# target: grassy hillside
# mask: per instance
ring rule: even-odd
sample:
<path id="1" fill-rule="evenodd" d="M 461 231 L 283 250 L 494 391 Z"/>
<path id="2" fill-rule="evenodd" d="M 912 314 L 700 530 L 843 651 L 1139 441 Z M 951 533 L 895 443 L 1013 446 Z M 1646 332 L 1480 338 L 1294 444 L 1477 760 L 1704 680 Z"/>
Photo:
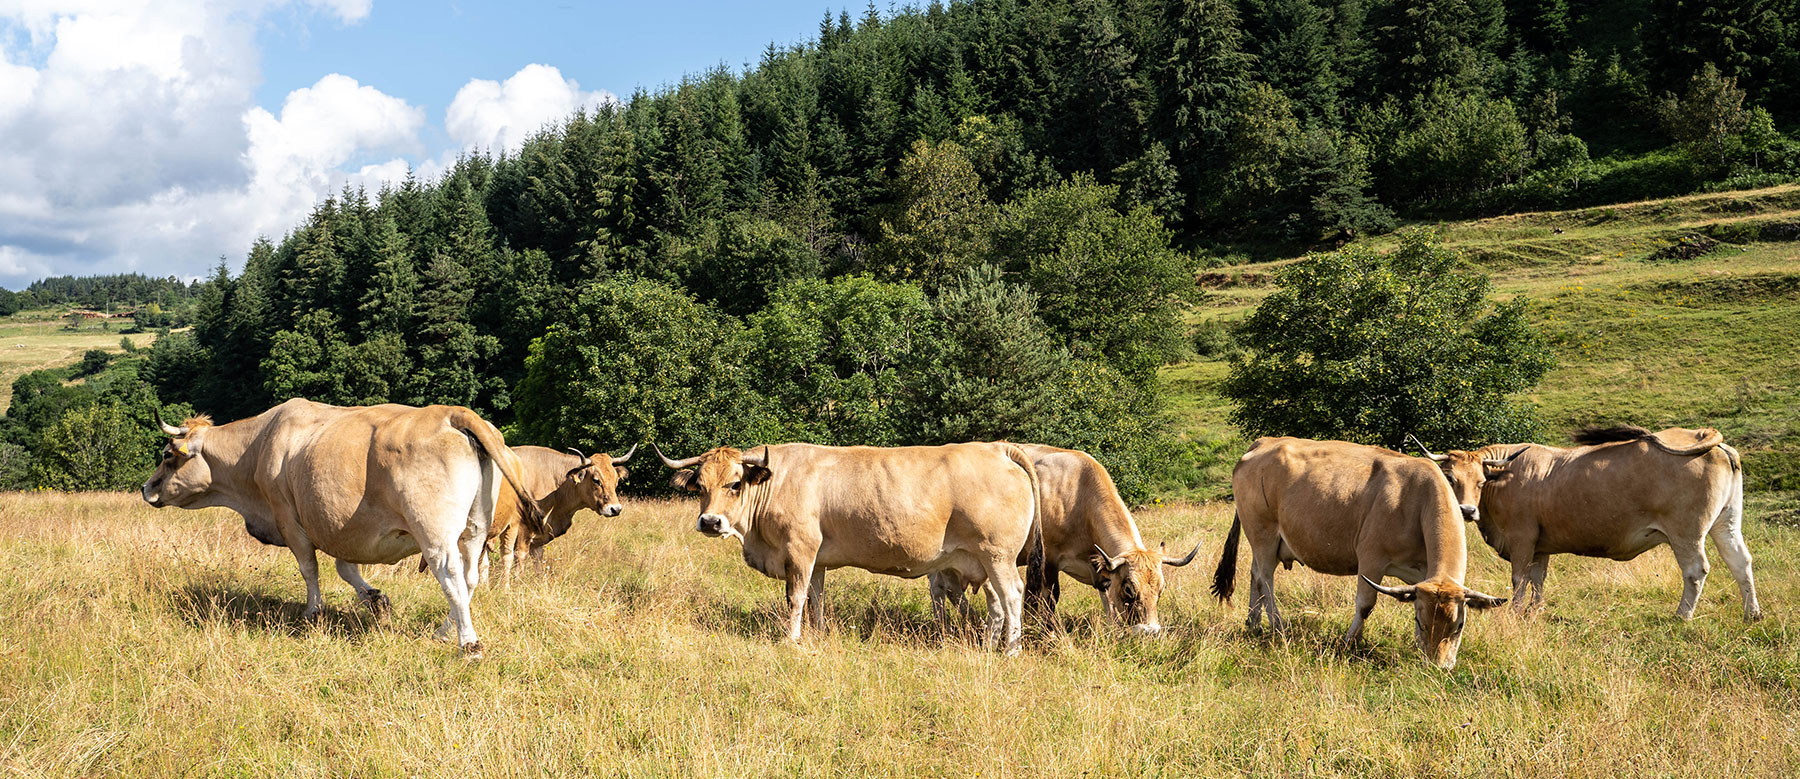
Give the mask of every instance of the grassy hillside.
<path id="1" fill-rule="evenodd" d="M 1628 421 L 1654 428 L 1673 425 L 1719 427 L 1744 454 L 1750 490 L 1800 491 L 1800 187 L 1790 186 L 1567 211 L 1530 213 L 1435 226 L 1450 246 L 1464 252 L 1469 265 L 1492 274 L 1498 294 L 1530 298 L 1534 319 L 1555 342 L 1559 364 L 1529 398 L 1539 406 L 1549 442 L 1566 441 L 1567 431 L 1595 421 Z M 1228 423 L 1229 406 L 1216 392 L 1228 365 L 1221 355 L 1165 368 L 1185 430 L 1202 441 L 1228 440 L 1226 463 L 1209 463 L 1199 493 L 1221 490 L 1242 442 Z M 1202 276 L 1209 294 L 1192 315 L 1194 321 L 1232 322 L 1244 316 L 1270 288 L 1272 274 L 1291 259 L 1219 267 Z"/>
<path id="2" fill-rule="evenodd" d="M 106 331 L 98 321 L 91 321 L 74 331 L 64 329 L 65 322 L 58 311 L 35 310 L 16 313 L 9 317 L 0 317 L 0 414 L 10 405 L 13 381 L 23 374 L 36 370 L 75 363 L 89 349 L 100 349 L 118 353 L 123 335 L 115 329 Z M 128 335 L 138 347 L 149 347 L 157 336 L 154 332 Z"/>
<path id="3" fill-rule="evenodd" d="M 1033 641 L 1019 658 L 1004 659 L 941 636 L 930 621 L 925 584 L 842 570 L 829 575 L 830 633 L 797 649 L 776 642 L 780 586 L 743 566 L 736 543 L 697 535 L 693 503 L 632 502 L 617 520 L 582 514 L 571 534 L 550 547 L 553 573 L 528 577 L 509 593 L 483 587 L 474 603 L 488 658 L 473 664 L 429 637 L 445 610 L 437 585 L 408 564 L 372 571 L 371 580 L 393 598 L 397 614 L 383 624 L 365 615 L 325 565 L 328 612 L 319 625 L 298 622 L 305 594 L 290 553 L 254 543 L 229 511 L 154 511 L 130 495 L 0 494 L 0 773 L 21 776 L 520 776 L 602 775 L 1159 776 L 1788 776 L 1800 761 L 1800 647 L 1791 606 L 1800 596 L 1800 531 L 1754 520 L 1747 527 L 1768 619 L 1746 626 L 1733 585 L 1718 562 L 1694 622 L 1672 620 L 1681 584 L 1666 548 L 1629 563 L 1558 558 L 1549 574 L 1547 614 L 1525 622 L 1504 613 L 1471 615 L 1458 669 L 1446 675 L 1425 667 L 1412 643 L 1410 612 L 1384 601 L 1371 617 L 1367 645 L 1343 652 L 1334 642 L 1350 620 L 1352 582 L 1299 570 L 1278 573 L 1277 596 L 1293 625 L 1284 637 L 1245 634 L 1241 602 L 1220 607 L 1204 592 L 1230 512 L 1222 504 L 1143 511 L 1147 538 L 1205 542 L 1200 561 L 1175 573 L 1163 606 L 1164 639 L 1137 641 L 1100 625 L 1093 593 L 1065 588 L 1066 638 Z M 1470 583 L 1501 592 L 1507 574 L 1475 540 Z"/>

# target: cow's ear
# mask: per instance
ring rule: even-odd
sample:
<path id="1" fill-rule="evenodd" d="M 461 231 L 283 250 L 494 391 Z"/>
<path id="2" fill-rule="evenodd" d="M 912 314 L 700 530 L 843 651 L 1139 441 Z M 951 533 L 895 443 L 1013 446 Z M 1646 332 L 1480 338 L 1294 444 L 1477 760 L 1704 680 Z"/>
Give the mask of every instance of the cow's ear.
<path id="1" fill-rule="evenodd" d="M 629 472 L 627 468 L 623 466 L 614 466 L 616 477 L 619 482 L 622 482 L 628 478 Z"/>
<path id="2" fill-rule="evenodd" d="M 749 484 L 760 484 L 768 480 L 772 474 L 769 468 L 747 465 L 744 468 L 744 473 L 743 480 Z"/>
<path id="3" fill-rule="evenodd" d="M 698 491 L 697 487 L 694 483 L 697 473 L 692 469 L 684 469 L 675 472 L 671 477 L 670 483 L 674 488 L 692 491 Z"/>
<path id="4" fill-rule="evenodd" d="M 202 446 L 201 440 L 197 437 L 190 437 L 185 440 L 177 441 L 175 444 L 176 450 L 185 457 L 197 457 L 201 454 Z"/>

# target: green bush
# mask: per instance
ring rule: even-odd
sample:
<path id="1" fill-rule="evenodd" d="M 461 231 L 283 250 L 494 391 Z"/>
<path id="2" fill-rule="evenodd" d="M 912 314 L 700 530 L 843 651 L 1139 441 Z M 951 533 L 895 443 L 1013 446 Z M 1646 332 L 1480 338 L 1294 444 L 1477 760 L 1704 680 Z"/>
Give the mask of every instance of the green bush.
<path id="1" fill-rule="evenodd" d="M 1505 440 L 1528 440 L 1536 430 L 1531 407 L 1515 395 L 1534 386 L 1551 365 L 1551 353 L 1544 339 L 1525 321 L 1523 301 L 1491 305 L 1487 277 L 1459 270 L 1456 256 L 1428 231 L 1415 229 L 1401 233 L 1399 248 L 1386 256 L 1362 245 L 1311 257 L 1279 273 L 1279 289 L 1259 304 L 1237 333 L 1244 352 L 1234 358 L 1222 392 L 1234 402 L 1233 421 L 1249 434 L 1334 438 L 1399 447 L 1410 432 L 1432 446 L 1471 446 Z"/>
<path id="2" fill-rule="evenodd" d="M 635 443 L 654 441 L 672 456 L 688 456 L 724 444 L 744 445 L 769 440 L 777 429 L 747 388 L 743 328 L 736 320 L 670 286 L 624 274 L 587 286 L 579 295 L 572 313 L 531 344 L 525 375 L 514 394 L 519 423 L 513 442 L 620 452 Z M 639 468 L 633 482 L 640 486 L 658 485 L 662 480 L 654 468 Z"/>
<path id="3" fill-rule="evenodd" d="M 920 287 L 909 283 L 884 283 L 865 276 L 851 276 L 827 281 L 804 279 L 777 290 L 768 306 L 750 317 L 748 324 L 750 386 L 764 399 L 779 428 L 779 438 L 833 445 L 895 445 L 905 441 L 902 418 L 905 388 L 909 378 L 903 373 L 930 327 L 931 307 Z"/>
<path id="4" fill-rule="evenodd" d="M 38 486 L 67 491 L 134 490 L 146 480 L 154 467 L 160 433 L 127 416 L 125 406 L 116 402 L 106 402 L 69 410 L 39 436 L 32 463 L 32 481 Z"/>

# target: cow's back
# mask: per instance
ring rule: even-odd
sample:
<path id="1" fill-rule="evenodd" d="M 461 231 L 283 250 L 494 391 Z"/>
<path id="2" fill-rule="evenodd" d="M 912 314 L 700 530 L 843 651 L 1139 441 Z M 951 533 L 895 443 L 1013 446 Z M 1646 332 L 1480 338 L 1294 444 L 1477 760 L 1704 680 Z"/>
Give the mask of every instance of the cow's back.
<path id="1" fill-rule="evenodd" d="M 1092 567 L 1084 564 L 1098 544 L 1114 550 L 1142 549 L 1144 545 L 1135 523 L 1104 466 L 1085 452 L 1038 444 L 1018 444 L 1035 462 L 1039 484 L 1039 519 L 1042 528 L 1046 556 L 1063 571 L 1085 583 L 1092 584 Z M 1026 564 L 1022 553 L 1019 564 Z"/>
<path id="2" fill-rule="evenodd" d="M 1524 446 L 1506 467 L 1505 477 L 1491 480 L 1482 493 L 1483 518 L 1502 528 L 1515 528 L 1521 523 L 1536 525 L 1535 554 L 1573 553 L 1629 560 L 1660 542 L 1647 533 L 1668 531 L 1674 523 L 1686 527 L 1697 521 L 1711 522 L 1730 498 L 1735 470 L 1731 454 L 1721 445 L 1696 456 L 1663 452 L 1650 442 L 1641 440 L 1562 449 L 1537 445 Z"/>

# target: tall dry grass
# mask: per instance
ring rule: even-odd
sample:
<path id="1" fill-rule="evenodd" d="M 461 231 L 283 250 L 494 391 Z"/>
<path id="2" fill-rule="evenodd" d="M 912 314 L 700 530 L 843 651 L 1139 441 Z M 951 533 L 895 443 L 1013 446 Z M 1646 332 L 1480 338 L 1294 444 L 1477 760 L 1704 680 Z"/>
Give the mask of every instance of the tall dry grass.
<path id="1" fill-rule="evenodd" d="M 1172 576 L 1161 640 L 1132 640 L 1099 622 L 1093 594 L 1065 589 L 1066 636 L 1036 641 L 1020 658 L 999 658 L 933 626 L 924 584 L 841 570 L 827 580 L 831 630 L 798 649 L 776 643 L 779 586 L 742 565 L 735 542 L 703 538 L 691 530 L 693 504 L 636 501 L 616 520 L 583 514 L 572 533 L 549 548 L 553 570 L 524 576 L 509 593 L 484 587 L 475 602 L 488 659 L 472 663 L 429 637 L 446 608 L 435 582 L 404 564 L 368 571 L 396 605 L 389 621 L 370 618 L 326 568 L 328 615 L 317 625 L 298 621 L 305 594 L 289 552 L 254 543 L 230 512 L 153 511 L 131 495 L 0 494 L 0 767 L 15 776 L 332 776 L 799 775 L 1792 776 L 1797 772 L 1800 658 L 1790 627 L 1800 535 L 1751 518 L 1748 531 L 1769 619 L 1746 626 L 1730 578 L 1719 564 L 1694 622 L 1673 621 L 1679 578 L 1666 550 L 1627 563 L 1559 558 L 1552 565 L 1547 614 L 1530 622 L 1495 613 L 1473 616 L 1456 671 L 1427 669 L 1412 645 L 1408 611 L 1383 603 L 1370 622 L 1368 645 L 1344 652 L 1334 642 L 1349 620 L 1352 583 L 1299 570 L 1278 573 L 1277 596 L 1293 624 L 1284 636 L 1245 634 L 1241 603 L 1217 606 L 1205 593 L 1229 513 L 1227 506 L 1156 508 L 1140 515 L 1147 536 L 1177 544 L 1205 538 L 1201 560 Z M 1472 538 L 1471 584 L 1504 592 L 1506 570 Z"/>

